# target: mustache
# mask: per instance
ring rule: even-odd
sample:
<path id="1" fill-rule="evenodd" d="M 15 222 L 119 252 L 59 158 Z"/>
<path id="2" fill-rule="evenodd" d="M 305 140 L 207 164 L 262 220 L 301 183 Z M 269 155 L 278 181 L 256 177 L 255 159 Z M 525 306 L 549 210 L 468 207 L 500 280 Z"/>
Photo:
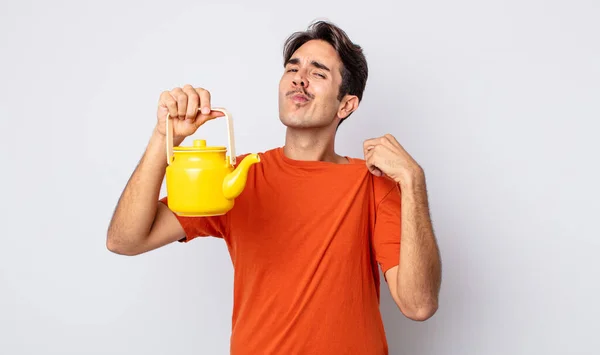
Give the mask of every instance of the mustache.
<path id="1" fill-rule="evenodd" d="M 306 96 L 311 99 L 314 99 L 314 95 L 311 94 L 301 89 L 302 90 L 296 90 L 287 92 L 286 96 L 289 96 L 297 94 L 301 94 Z"/>

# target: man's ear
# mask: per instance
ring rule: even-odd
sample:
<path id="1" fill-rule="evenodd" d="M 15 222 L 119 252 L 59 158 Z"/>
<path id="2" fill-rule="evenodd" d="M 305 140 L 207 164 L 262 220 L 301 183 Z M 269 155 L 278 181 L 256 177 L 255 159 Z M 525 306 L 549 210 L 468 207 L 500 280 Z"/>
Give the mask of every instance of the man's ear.
<path id="1" fill-rule="evenodd" d="M 351 95 L 346 95 L 342 100 L 341 102 L 337 113 L 341 120 L 345 119 L 346 118 L 358 108 L 359 104 L 359 100 L 357 96 Z"/>

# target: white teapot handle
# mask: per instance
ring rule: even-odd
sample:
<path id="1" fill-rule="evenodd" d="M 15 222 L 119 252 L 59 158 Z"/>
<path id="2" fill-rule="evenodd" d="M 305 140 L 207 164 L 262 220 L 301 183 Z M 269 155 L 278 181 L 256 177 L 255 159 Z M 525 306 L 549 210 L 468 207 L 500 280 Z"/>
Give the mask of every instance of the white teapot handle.
<path id="1" fill-rule="evenodd" d="M 234 140 L 234 136 L 232 116 L 226 109 L 222 108 L 212 108 L 211 111 L 217 111 L 221 112 L 225 115 L 226 119 L 228 135 L 228 142 L 229 150 L 228 152 L 231 166 L 235 166 L 236 162 L 236 158 Z M 166 117 L 166 144 L 167 162 L 169 165 L 172 161 L 173 155 L 173 136 L 172 125 L 169 125 L 170 117 L 169 112 Z M 200 111 L 200 107 L 198 110 Z"/>

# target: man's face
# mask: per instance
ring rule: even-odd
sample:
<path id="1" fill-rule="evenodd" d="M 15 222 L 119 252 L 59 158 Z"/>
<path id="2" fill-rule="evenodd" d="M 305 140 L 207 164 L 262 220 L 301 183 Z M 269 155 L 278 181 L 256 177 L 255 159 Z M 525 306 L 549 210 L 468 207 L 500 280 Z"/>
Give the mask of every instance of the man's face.
<path id="1" fill-rule="evenodd" d="M 280 118 L 283 124 L 289 127 L 300 128 L 315 128 L 329 126 L 339 119 L 338 114 L 340 103 L 337 98 L 342 80 L 340 72 L 342 64 L 334 48 L 326 42 L 318 40 L 313 40 L 306 43 L 296 50 L 286 65 L 279 87 L 279 104 Z"/>

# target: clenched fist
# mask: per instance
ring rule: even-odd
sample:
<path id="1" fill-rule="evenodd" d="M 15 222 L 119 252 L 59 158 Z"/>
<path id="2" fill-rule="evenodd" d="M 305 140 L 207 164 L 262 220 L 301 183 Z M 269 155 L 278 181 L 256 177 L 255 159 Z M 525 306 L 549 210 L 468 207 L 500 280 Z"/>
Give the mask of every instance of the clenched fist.
<path id="1" fill-rule="evenodd" d="M 195 88 L 188 84 L 181 88 L 177 87 L 170 91 L 166 91 L 161 94 L 159 101 L 157 116 L 158 120 L 157 129 L 159 133 L 166 135 L 166 121 L 167 113 L 172 120 L 173 136 L 174 141 L 181 141 L 192 134 L 204 123 L 209 120 L 225 115 L 218 111 L 211 111 L 211 99 L 210 92 L 202 88 Z"/>

